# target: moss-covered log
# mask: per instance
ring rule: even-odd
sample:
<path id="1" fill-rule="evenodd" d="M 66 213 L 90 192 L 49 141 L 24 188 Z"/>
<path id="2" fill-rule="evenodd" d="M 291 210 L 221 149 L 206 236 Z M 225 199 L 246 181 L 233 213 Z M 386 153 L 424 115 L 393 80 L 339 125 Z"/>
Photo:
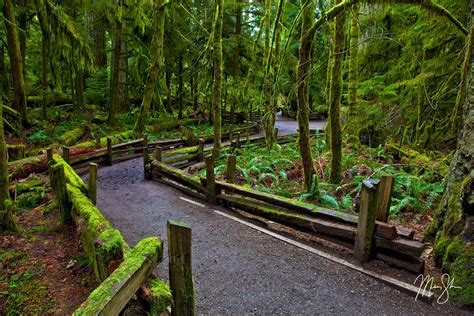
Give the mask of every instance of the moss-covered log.
<path id="1" fill-rule="evenodd" d="M 46 154 L 41 155 L 29 157 L 11 162 L 8 163 L 8 171 L 10 175 L 10 180 L 14 180 L 26 177 L 32 173 L 40 173 L 46 171 L 48 167 L 46 160 Z"/>
<path id="2" fill-rule="evenodd" d="M 160 162 L 152 158 L 151 160 L 152 168 L 152 174 L 159 177 L 166 177 L 181 184 L 185 185 L 199 192 L 204 193 L 205 191 L 198 178 L 197 177 L 193 177 L 187 174 L 183 171 L 179 169 L 168 166 L 166 163 Z"/>
<path id="3" fill-rule="evenodd" d="M 25 145 L 23 144 L 19 144 L 15 145 L 7 145 L 8 159 L 8 161 L 13 161 L 25 158 Z"/>
<path id="4" fill-rule="evenodd" d="M 72 185 L 76 188 L 80 190 L 83 194 L 87 195 L 88 191 L 87 185 L 84 182 L 81 177 L 79 177 L 72 167 L 64 161 L 62 157 L 56 154 L 53 154 L 53 163 L 54 165 L 59 164 L 63 166 L 66 179 L 66 182 Z"/>
<path id="5" fill-rule="evenodd" d="M 127 255 L 125 259 L 115 271 L 90 294 L 88 298 L 72 315 L 119 315 L 123 309 L 152 272 L 158 262 L 162 261 L 163 253 L 163 246 L 161 240 L 156 237 L 149 237 L 139 242 Z M 159 315 L 164 312 L 171 302 L 169 288 L 164 284 L 160 282 L 153 282 L 151 288 L 155 298 L 155 303 L 153 306 L 154 315 Z"/>
<path id="6" fill-rule="evenodd" d="M 133 137 L 135 135 L 134 131 L 126 131 L 124 132 L 100 138 L 100 141 L 101 147 L 106 147 L 107 143 L 107 139 L 109 136 L 112 140 L 112 143 L 115 144 L 128 140 Z M 88 147 L 92 148 L 96 146 L 96 142 L 95 140 L 91 140 L 91 141 L 84 142 L 76 145 L 73 147 Z"/>
<path id="7" fill-rule="evenodd" d="M 114 229 L 88 197 L 86 196 L 78 189 L 71 184 L 67 184 L 67 190 L 71 203 L 73 217 L 80 230 L 80 238 L 86 255 L 91 262 L 93 266 L 95 274 L 98 280 L 102 281 L 106 279 L 117 265 L 123 258 L 124 248 L 126 248 L 125 241 L 118 230 Z"/>
<path id="8" fill-rule="evenodd" d="M 73 145 L 84 136 L 87 130 L 85 127 L 77 127 L 61 135 L 57 140 L 58 140 L 60 144 L 68 146 L 72 146 Z"/>

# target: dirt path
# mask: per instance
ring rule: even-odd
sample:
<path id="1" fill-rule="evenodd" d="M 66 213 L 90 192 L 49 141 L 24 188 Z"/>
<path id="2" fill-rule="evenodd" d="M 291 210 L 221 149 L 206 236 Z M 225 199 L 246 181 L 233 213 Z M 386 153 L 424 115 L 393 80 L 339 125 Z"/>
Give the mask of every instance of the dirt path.
<path id="1" fill-rule="evenodd" d="M 198 314 L 235 313 L 331 314 L 345 315 L 352 314 L 374 315 L 391 314 L 451 314 L 460 312 L 447 305 L 430 305 L 420 302 L 415 302 L 413 298 L 364 275 L 291 245 L 287 244 L 214 212 L 217 207 L 206 205 L 202 207 L 182 199 L 183 195 L 176 190 L 156 182 L 143 180 L 143 169 L 141 158 L 102 168 L 99 173 L 99 207 L 116 228 L 120 229 L 127 241 L 133 245 L 144 237 L 156 235 L 166 239 L 166 219 L 176 219 L 186 221 L 193 230 L 193 268 L 197 295 L 196 306 Z M 157 274 L 167 280 L 167 259 L 157 267 Z"/>

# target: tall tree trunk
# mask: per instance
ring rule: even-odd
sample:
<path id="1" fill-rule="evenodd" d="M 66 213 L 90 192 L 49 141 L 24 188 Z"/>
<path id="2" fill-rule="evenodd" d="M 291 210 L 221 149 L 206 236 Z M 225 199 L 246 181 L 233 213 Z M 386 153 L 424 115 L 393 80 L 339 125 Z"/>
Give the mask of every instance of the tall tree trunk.
<path id="1" fill-rule="evenodd" d="M 153 36 L 153 46 L 155 50 L 154 61 L 153 65 L 149 72 L 145 89 L 145 94 L 141 104 L 139 116 L 135 125 L 134 130 L 140 133 L 144 132 L 148 119 L 150 107 L 153 98 L 155 82 L 157 82 L 162 60 L 163 54 L 165 19 L 165 6 L 162 0 L 158 0 L 157 3 L 158 11 L 155 22 L 156 24 L 156 30 Z"/>
<path id="2" fill-rule="evenodd" d="M 240 61 L 241 41 L 242 17 L 242 9 L 241 5 L 240 0 L 236 0 L 235 6 L 235 10 L 236 22 L 235 29 L 236 45 L 233 52 L 232 63 L 232 75 L 234 79 L 234 81 L 236 81 L 240 74 Z"/>
<path id="3" fill-rule="evenodd" d="M 198 87 L 197 83 L 198 79 L 197 73 L 195 70 L 191 69 L 191 74 L 190 78 L 191 82 L 190 81 L 191 91 L 191 97 L 193 105 L 193 110 L 196 111 L 198 110 Z"/>
<path id="4" fill-rule="evenodd" d="M 212 96 L 213 123 L 214 129 L 214 145 L 212 155 L 214 162 L 220 154 L 221 136 L 221 124 L 222 120 L 221 113 L 221 101 L 222 79 L 223 68 L 222 61 L 223 63 L 222 50 L 222 36 L 223 20 L 224 0 L 218 0 L 216 3 L 216 14 L 214 23 L 213 38 L 214 76 Z"/>
<path id="5" fill-rule="evenodd" d="M 265 141 L 268 148 L 272 149 L 275 143 L 274 120 L 275 122 L 272 106 L 272 81 L 270 71 L 271 54 L 270 51 L 270 28 L 271 24 L 270 17 L 270 0 L 265 0 L 265 35 L 264 58 L 264 63 L 265 67 L 263 87 L 264 93 L 264 112 L 263 121 L 265 137 Z"/>
<path id="6" fill-rule="evenodd" d="M 2 76 L 0 79 L 0 101 L 2 100 L 3 96 L 6 96 L 9 90 L 9 83 L 5 61 L 5 47 L 2 42 L 1 44 L 0 42 L 0 74 L 2 74 Z"/>
<path id="7" fill-rule="evenodd" d="M 21 115 L 22 124 L 27 124 L 26 97 L 26 89 L 23 72 L 22 62 L 18 37 L 13 3 L 12 0 L 4 0 L 3 12 L 6 32 L 7 30 L 8 52 L 9 52 L 13 83 L 14 94 L 13 103 L 13 108 L 17 110 Z"/>
<path id="8" fill-rule="evenodd" d="M 106 33 L 107 21 L 105 16 L 101 12 L 93 11 L 89 11 L 87 14 L 87 20 L 89 27 L 89 33 L 92 39 L 93 49 L 94 58 L 95 64 L 98 68 L 102 68 L 107 66 L 107 52 Z"/>
<path id="9" fill-rule="evenodd" d="M 172 76 L 172 72 L 171 57 L 167 56 L 166 58 L 165 75 L 166 92 L 167 96 L 166 97 L 167 101 L 166 106 L 168 112 L 173 113 L 172 104 L 171 82 Z"/>
<path id="10" fill-rule="evenodd" d="M 111 125 L 115 123 L 115 117 L 120 107 L 120 98 L 121 96 L 119 91 L 120 89 L 120 63 L 122 51 L 122 41 L 123 25 L 123 21 L 117 19 L 115 22 L 115 26 L 113 34 L 113 43 L 112 58 L 111 73 L 110 94 L 108 124 Z"/>
<path id="11" fill-rule="evenodd" d="M 349 57 L 349 73 L 348 78 L 349 82 L 348 93 L 348 110 L 346 128 L 347 132 L 351 139 L 355 139 L 356 132 L 355 121 L 356 110 L 357 94 L 357 84 L 358 62 L 359 31 L 358 20 L 358 7 L 356 4 L 351 10 L 350 46 Z"/>
<path id="12" fill-rule="evenodd" d="M 471 22 L 470 33 L 468 37 L 464 65 L 470 65 L 464 68 L 466 72 L 463 76 L 464 80 L 458 94 L 466 93 L 463 103 L 463 125 L 459 135 L 457 149 L 451 161 L 449 173 L 445 183 L 445 191 L 433 220 L 427 232 L 427 236 L 431 237 L 436 236 L 434 251 L 435 261 L 440 264 L 445 272 L 449 273 L 451 280 L 454 280 L 454 286 L 461 287 L 448 290 L 458 304 L 473 308 L 474 304 L 474 246 L 473 242 L 474 230 L 474 61 L 473 57 L 474 49 L 474 4 L 471 2 Z"/>
<path id="13" fill-rule="evenodd" d="M 74 85 L 75 95 L 74 93 L 75 99 L 75 104 L 78 109 L 84 109 L 85 104 L 84 87 L 84 70 L 80 69 L 75 69 Z"/>
<path id="14" fill-rule="evenodd" d="M 302 13 L 301 16 L 302 23 L 301 30 L 301 40 L 299 56 L 298 75 L 298 87 L 297 91 L 298 97 L 298 104 L 297 115 L 299 131 L 299 148 L 303 166 L 303 189 L 306 190 L 310 188 L 312 177 L 315 172 L 309 142 L 309 116 L 308 93 L 308 80 L 311 61 L 310 57 L 311 49 L 311 43 L 312 39 L 306 34 L 312 25 L 314 10 L 314 2 L 311 0 L 301 0 Z"/>
<path id="15" fill-rule="evenodd" d="M 333 47 L 333 53 L 334 61 L 332 67 L 332 71 L 330 89 L 330 94 L 329 113 L 331 136 L 330 134 L 332 156 L 331 161 L 330 182 L 336 184 L 340 182 L 342 178 L 342 169 L 341 165 L 342 159 L 342 138 L 340 114 L 342 89 L 342 70 L 344 43 L 344 27 L 345 13 L 342 13 L 335 18 L 334 40 Z M 342 0 L 337 0 L 335 4 L 339 4 Z"/>
<path id="16" fill-rule="evenodd" d="M 128 48 L 127 41 L 123 40 L 124 36 L 122 33 L 121 47 L 121 51 L 119 65 L 118 85 L 117 90 L 118 97 L 117 98 L 118 106 L 118 110 L 123 112 L 127 112 L 129 103 L 128 88 L 127 80 L 128 74 Z"/>
<path id="17" fill-rule="evenodd" d="M 183 114 L 183 86 L 184 82 L 183 75 L 183 58 L 181 54 L 178 58 L 178 87 L 177 91 L 178 97 L 178 118 L 182 120 Z"/>
<path id="18" fill-rule="evenodd" d="M 8 171 L 7 150 L 5 142 L 4 134 L 3 117 L 3 104 L 0 99 L 0 232 L 6 230 L 16 230 L 16 226 L 13 218 L 12 211 L 11 207 L 8 207 L 7 205 L 9 198 L 9 176 Z"/>
<path id="19" fill-rule="evenodd" d="M 50 61 L 49 56 L 50 35 L 49 33 L 46 18 L 47 20 L 47 15 L 44 4 L 42 0 L 35 0 L 36 11 L 40 26 L 42 35 L 42 115 L 44 120 L 48 119 L 47 118 L 48 96 L 47 97 L 48 81 L 48 69 Z"/>

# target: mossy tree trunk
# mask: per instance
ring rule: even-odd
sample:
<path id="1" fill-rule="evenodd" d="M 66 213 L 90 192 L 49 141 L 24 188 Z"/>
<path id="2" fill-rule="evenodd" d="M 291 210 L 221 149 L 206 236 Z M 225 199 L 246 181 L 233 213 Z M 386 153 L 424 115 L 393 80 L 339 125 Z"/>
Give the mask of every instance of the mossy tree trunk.
<path id="1" fill-rule="evenodd" d="M 335 23 L 333 43 L 333 62 L 332 66 L 330 87 L 329 104 L 330 135 L 331 151 L 332 155 L 331 159 L 330 182 L 336 184 L 340 182 L 342 177 L 341 163 L 342 159 L 342 138 L 340 114 L 342 90 L 342 67 L 344 55 L 344 29 L 345 13 L 342 13 L 335 18 Z M 336 0 L 336 4 L 340 4 L 341 0 Z"/>
<path id="2" fill-rule="evenodd" d="M 134 130 L 141 133 L 145 130 L 149 114 L 151 103 L 153 99 L 154 89 L 155 84 L 158 79 L 158 76 L 160 72 L 161 63 L 163 55 L 163 50 L 165 22 L 165 11 L 166 7 L 163 0 L 158 0 L 156 4 L 158 12 L 155 20 L 156 26 L 156 30 L 153 36 L 153 45 L 155 53 L 154 58 L 154 63 L 149 72 L 145 89 L 145 94 L 140 108 L 140 112 L 135 125 Z"/>
<path id="3" fill-rule="evenodd" d="M 450 293 L 459 304 L 474 307 L 474 247 L 473 243 L 474 229 L 474 77 L 474 64 L 472 56 L 474 48 L 473 40 L 474 32 L 474 4 L 471 4 L 471 23 L 470 34 L 467 39 L 467 51 L 465 58 L 464 65 L 469 65 L 469 71 L 459 92 L 460 94 L 464 88 L 466 93 L 463 104 L 463 124 L 458 139 L 457 149 L 451 161 L 450 170 L 445 185 L 445 192 L 426 235 L 430 237 L 436 236 L 434 253 L 436 262 L 441 265 L 444 271 L 448 272 L 454 281 L 454 285 L 462 288 L 450 289 Z"/>
<path id="4" fill-rule="evenodd" d="M 123 21 L 117 18 L 114 24 L 113 39 L 112 59 L 111 68 L 111 72 L 110 95 L 109 108 L 108 121 L 109 125 L 114 124 L 116 115 L 120 107 L 119 101 L 120 94 L 118 93 L 120 82 L 120 58 L 122 50 L 122 41 L 123 25 Z"/>
<path id="5" fill-rule="evenodd" d="M 358 14 L 358 7 L 357 5 L 351 8 L 350 46 L 349 57 L 349 70 L 348 79 L 349 83 L 348 90 L 348 108 L 346 128 L 347 133 L 352 141 L 357 139 L 356 134 L 355 118 L 356 114 L 357 90 L 358 58 L 359 35 Z"/>
<path id="6" fill-rule="evenodd" d="M 183 101 L 184 103 L 183 92 L 184 78 L 183 57 L 181 54 L 178 58 L 178 63 L 177 61 L 178 67 L 178 85 L 177 89 L 178 99 L 178 118 L 182 120 L 183 114 L 183 108 L 184 106 Z"/>
<path id="7" fill-rule="evenodd" d="M 9 190 L 8 171 L 7 150 L 5 142 L 4 134 L 3 119 L 3 104 L 0 100 L 0 231 L 9 230 L 16 230 L 16 226 L 13 219 L 12 210 L 9 204 Z"/>
<path id="8" fill-rule="evenodd" d="M 47 118 L 48 98 L 47 94 L 48 86 L 48 80 L 49 62 L 50 64 L 49 55 L 49 48 L 51 43 L 50 39 L 50 35 L 46 19 L 47 19 L 47 13 L 44 5 L 43 0 L 35 0 L 36 11 L 40 26 L 42 35 L 42 115 L 44 120 L 48 119 Z"/>
<path id="9" fill-rule="evenodd" d="M 271 149 L 275 143 L 274 122 L 275 121 L 272 106 L 272 83 L 270 69 L 271 69 L 270 36 L 271 19 L 270 14 L 270 0 L 265 0 L 265 13 L 264 17 L 265 35 L 264 58 L 265 72 L 263 85 L 264 99 L 264 112 L 263 121 L 265 137 L 265 141 L 268 148 Z"/>
<path id="10" fill-rule="evenodd" d="M 298 97 L 298 103 L 297 116 L 299 131 L 299 148 L 303 166 L 303 172 L 304 176 L 303 189 L 306 190 L 311 187 L 311 180 L 315 170 L 313 163 L 309 141 L 309 115 L 308 92 L 308 80 L 311 61 L 310 55 L 311 53 L 311 44 L 312 38 L 306 35 L 312 23 L 314 12 L 314 2 L 311 0 L 301 0 L 302 13 L 301 16 L 302 23 L 301 30 L 301 39 L 299 56 L 298 75 L 298 87 L 297 91 Z"/>
<path id="11" fill-rule="evenodd" d="M 26 88 L 24 79 L 22 57 L 21 58 L 19 38 L 17 31 L 17 25 L 16 23 L 14 6 L 12 0 L 3 0 L 3 10 L 4 22 L 7 35 L 8 50 L 10 59 L 14 94 L 13 103 L 13 108 L 21 114 L 22 123 L 27 124 L 27 112 L 26 108 L 27 104 L 26 93 Z"/>
<path id="12" fill-rule="evenodd" d="M 212 155 L 214 161 L 216 160 L 220 152 L 221 142 L 221 125 L 222 121 L 221 112 L 221 102 L 223 65 L 222 48 L 222 36 L 223 20 L 224 0 L 218 0 L 216 3 L 216 12 L 213 31 L 213 53 L 214 67 L 212 99 L 213 124 L 214 128 L 214 145 Z"/>

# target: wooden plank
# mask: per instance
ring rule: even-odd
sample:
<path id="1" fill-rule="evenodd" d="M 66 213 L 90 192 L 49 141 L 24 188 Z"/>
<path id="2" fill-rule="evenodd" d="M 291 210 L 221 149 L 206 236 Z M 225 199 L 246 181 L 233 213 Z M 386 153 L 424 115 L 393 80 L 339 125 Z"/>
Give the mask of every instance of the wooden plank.
<path id="1" fill-rule="evenodd" d="M 207 194 L 208 202 L 211 203 L 215 204 L 216 202 L 216 184 L 214 170 L 214 162 L 212 156 L 208 156 L 210 157 L 206 157 L 205 161 L 206 165 L 206 174 L 207 186 L 206 184 L 207 190 Z"/>
<path id="2" fill-rule="evenodd" d="M 170 286 L 173 297 L 173 303 L 171 315 L 176 316 L 181 316 L 194 315 L 194 286 L 192 272 L 192 249 L 191 245 L 192 239 L 192 234 L 191 230 L 187 224 L 181 221 L 167 220 L 168 251 L 169 263 L 169 272 Z"/>
<path id="3" fill-rule="evenodd" d="M 152 172 L 154 177 L 159 176 L 157 177 L 162 177 L 169 178 L 172 180 L 189 187 L 199 192 L 203 193 L 206 191 L 199 181 L 187 174 L 183 171 L 179 169 L 169 166 L 162 162 L 152 159 Z"/>
<path id="4" fill-rule="evenodd" d="M 63 146 L 62 149 L 63 153 L 62 156 L 64 161 L 69 164 L 70 158 L 70 148 L 66 146 Z"/>
<path id="5" fill-rule="evenodd" d="M 420 256 L 423 251 L 425 247 L 425 244 L 415 240 L 411 240 L 403 238 L 399 238 L 391 240 L 376 236 L 375 239 L 375 243 L 376 247 L 390 250 L 394 251 L 413 256 Z"/>
<path id="6" fill-rule="evenodd" d="M 389 214 L 390 205 L 391 199 L 394 183 L 394 176 L 382 176 L 380 182 L 378 190 L 378 198 L 377 207 L 376 220 L 383 222 L 387 222 Z"/>
<path id="7" fill-rule="evenodd" d="M 373 238 L 375 234 L 375 219 L 377 208 L 377 187 L 378 183 L 367 180 L 364 180 L 362 186 L 361 200 L 357 230 L 354 248 L 354 256 L 359 263 L 363 263 L 368 261 L 372 252 Z"/>
<path id="8" fill-rule="evenodd" d="M 98 165 L 94 163 L 90 163 L 89 166 L 88 188 L 88 196 L 95 205 L 97 202 L 97 179 Z"/>
<path id="9" fill-rule="evenodd" d="M 300 202 L 287 198 L 278 196 L 237 185 L 228 183 L 221 181 L 216 181 L 217 188 L 227 192 L 249 197 L 297 212 L 304 215 L 308 215 L 349 224 L 356 226 L 358 222 L 357 216 L 333 210 L 321 208 L 309 203 Z M 383 234 L 384 237 L 389 238 L 390 235 L 393 235 L 393 225 L 378 221 L 376 221 L 376 234 Z M 402 237 L 410 238 L 413 234 L 413 231 L 409 229 L 401 229 L 396 232 Z M 201 177 L 201 182 L 206 186 L 206 179 Z"/>
<path id="10" fill-rule="evenodd" d="M 162 241 L 157 237 L 150 237 L 139 242 L 130 252 L 126 257 L 123 263 L 89 295 L 88 299 L 75 311 L 73 315 L 119 315 L 123 309 L 152 272 L 158 262 L 162 261 L 163 253 Z"/>
<path id="11" fill-rule="evenodd" d="M 107 137 L 107 161 L 109 165 L 112 165 L 113 163 L 112 146 L 112 139 L 109 137 Z"/>
<path id="12" fill-rule="evenodd" d="M 403 259 L 397 256 L 397 257 L 378 252 L 375 255 L 376 258 L 385 262 L 398 268 L 402 268 L 411 272 L 418 274 L 423 274 L 425 267 L 425 261 L 419 258 L 413 257 L 404 257 Z"/>
<path id="13" fill-rule="evenodd" d="M 217 195 L 218 200 L 222 202 L 226 206 L 231 206 L 276 222 L 308 232 L 326 234 L 330 236 L 339 237 L 346 239 L 354 240 L 356 232 L 355 228 L 351 226 L 333 222 L 308 217 L 301 215 L 288 213 L 283 210 L 274 208 L 270 205 L 264 205 L 261 203 L 244 198 L 226 195 Z"/>

